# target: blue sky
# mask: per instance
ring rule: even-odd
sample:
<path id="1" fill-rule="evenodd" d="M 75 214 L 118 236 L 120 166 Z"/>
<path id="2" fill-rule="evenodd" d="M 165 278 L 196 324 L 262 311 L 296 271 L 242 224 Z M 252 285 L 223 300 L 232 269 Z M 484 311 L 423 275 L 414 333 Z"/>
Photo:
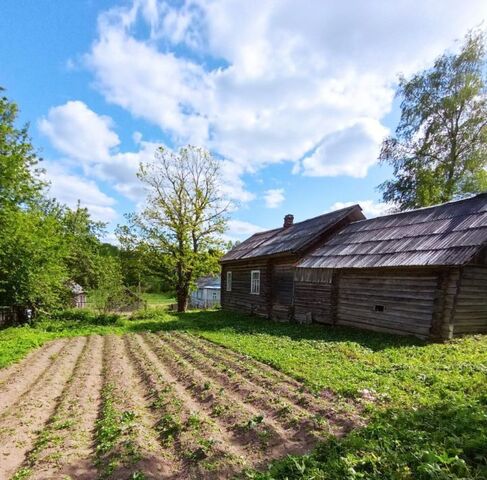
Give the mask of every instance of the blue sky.
<path id="1" fill-rule="evenodd" d="M 425 67 L 442 51 L 455 48 L 468 29 L 479 25 L 487 15 L 487 5 L 483 0 L 369 1 L 217 1 L 196 0 L 168 2 L 153 0 L 99 1 L 3 0 L 0 9 L 0 84 L 21 107 L 21 122 L 30 122 L 32 139 L 44 159 L 52 195 L 73 207 L 79 198 L 97 219 L 108 222 L 110 229 L 123 220 L 123 214 L 143 205 L 144 194 L 135 177 L 138 162 L 151 160 L 154 149 L 161 144 L 174 148 L 190 142 L 210 149 L 222 162 L 223 192 L 240 205 L 231 215 L 228 238 L 241 239 L 259 229 L 279 226 L 285 213 L 293 213 L 298 221 L 350 203 L 361 202 L 368 217 L 386 210 L 375 187 L 391 175 L 390 169 L 376 164 L 382 138 L 395 128 L 399 116 L 394 94 L 398 73 L 409 75 Z"/>

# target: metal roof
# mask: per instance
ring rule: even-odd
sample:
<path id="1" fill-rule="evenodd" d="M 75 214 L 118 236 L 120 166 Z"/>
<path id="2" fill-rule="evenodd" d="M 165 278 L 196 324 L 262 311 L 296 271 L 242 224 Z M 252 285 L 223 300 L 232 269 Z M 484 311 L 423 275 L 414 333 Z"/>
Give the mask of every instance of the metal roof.
<path id="1" fill-rule="evenodd" d="M 359 268 L 438 265 L 460 265 L 468 262 L 487 242 L 487 193 L 483 193 L 470 198 L 435 206 L 354 222 L 350 224 L 331 238 L 322 246 L 301 260 L 297 267 L 312 268 Z"/>
<path id="2" fill-rule="evenodd" d="M 319 236 L 324 233 L 346 217 L 350 216 L 351 221 L 365 218 L 361 212 L 361 208 L 358 204 L 332 212 L 297 223 L 285 228 L 283 227 L 255 234 L 240 244 L 223 256 L 222 262 L 237 260 L 243 260 L 272 255 L 298 252 L 305 248 Z"/>
<path id="3" fill-rule="evenodd" d="M 219 276 L 215 277 L 208 276 L 206 277 L 201 277 L 196 280 L 196 284 L 197 288 L 204 288 L 219 289 L 221 286 L 221 280 Z"/>

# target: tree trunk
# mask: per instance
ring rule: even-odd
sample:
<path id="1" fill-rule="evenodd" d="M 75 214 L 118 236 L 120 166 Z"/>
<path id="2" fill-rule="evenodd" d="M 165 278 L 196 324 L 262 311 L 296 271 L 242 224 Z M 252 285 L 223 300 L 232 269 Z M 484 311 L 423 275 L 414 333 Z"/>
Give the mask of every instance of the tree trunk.
<path id="1" fill-rule="evenodd" d="M 189 287 L 186 285 L 182 285 L 184 286 L 180 286 L 177 290 L 177 311 L 182 313 L 186 311 L 188 302 L 189 291 Z"/>

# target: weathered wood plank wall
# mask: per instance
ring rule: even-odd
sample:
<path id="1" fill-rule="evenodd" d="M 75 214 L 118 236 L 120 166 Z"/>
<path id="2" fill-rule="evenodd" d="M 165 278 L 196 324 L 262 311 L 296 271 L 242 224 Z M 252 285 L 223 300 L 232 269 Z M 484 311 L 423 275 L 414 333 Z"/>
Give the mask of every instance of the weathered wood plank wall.
<path id="1" fill-rule="evenodd" d="M 459 282 L 454 314 L 453 332 L 453 336 L 457 336 L 470 333 L 487 333 L 487 266 L 480 265 L 476 266 L 472 265 L 462 267 Z"/>
<path id="2" fill-rule="evenodd" d="M 239 311 L 268 316 L 268 304 L 271 293 L 269 290 L 271 282 L 270 282 L 268 262 L 265 260 L 251 262 L 233 263 L 230 265 L 222 265 L 221 300 L 221 304 L 224 309 Z M 250 293 L 251 285 L 251 270 L 260 270 L 260 293 L 257 295 Z M 232 271 L 232 291 L 227 291 L 226 280 L 228 271 Z"/>
<path id="3" fill-rule="evenodd" d="M 356 326 L 373 330 L 406 334 L 410 334 L 426 338 L 429 334 L 434 310 L 434 302 L 437 284 L 437 276 L 430 273 L 400 271 L 384 272 L 370 271 L 354 271 L 342 272 L 338 290 L 338 301 L 337 324 L 342 325 Z"/>

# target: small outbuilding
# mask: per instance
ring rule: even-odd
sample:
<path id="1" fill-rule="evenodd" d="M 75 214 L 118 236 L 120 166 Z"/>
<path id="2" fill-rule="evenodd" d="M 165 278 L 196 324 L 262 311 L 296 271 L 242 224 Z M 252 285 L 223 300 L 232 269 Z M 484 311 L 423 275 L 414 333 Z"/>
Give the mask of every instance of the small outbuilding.
<path id="1" fill-rule="evenodd" d="M 209 277 L 201 277 L 196 280 L 196 288 L 191 292 L 190 303 L 191 307 L 196 308 L 211 308 L 220 305 L 220 301 L 221 281 L 219 277 L 207 276 Z"/>
<path id="2" fill-rule="evenodd" d="M 426 208 L 353 222 L 334 234 L 302 259 L 297 266 L 294 277 L 294 316 L 299 321 L 310 321 L 336 325 L 347 325 L 372 330 L 414 335 L 422 338 L 445 339 L 469 333 L 487 333 L 487 192 L 471 198 Z"/>
<path id="3" fill-rule="evenodd" d="M 221 261 L 222 269 L 222 281 L 221 304 L 223 309 L 240 311 L 282 320 L 290 320 L 293 316 L 294 282 L 294 273 L 297 262 L 307 254 L 321 245 L 335 233 L 352 222 L 365 218 L 357 204 L 349 207 L 296 223 L 292 215 L 286 215 L 282 227 L 255 234 L 224 255 Z"/>
<path id="4" fill-rule="evenodd" d="M 87 299 L 86 297 L 86 293 L 82 286 L 75 282 L 70 282 L 69 286 L 71 293 L 71 303 L 74 308 L 82 308 L 86 307 L 86 303 Z"/>

